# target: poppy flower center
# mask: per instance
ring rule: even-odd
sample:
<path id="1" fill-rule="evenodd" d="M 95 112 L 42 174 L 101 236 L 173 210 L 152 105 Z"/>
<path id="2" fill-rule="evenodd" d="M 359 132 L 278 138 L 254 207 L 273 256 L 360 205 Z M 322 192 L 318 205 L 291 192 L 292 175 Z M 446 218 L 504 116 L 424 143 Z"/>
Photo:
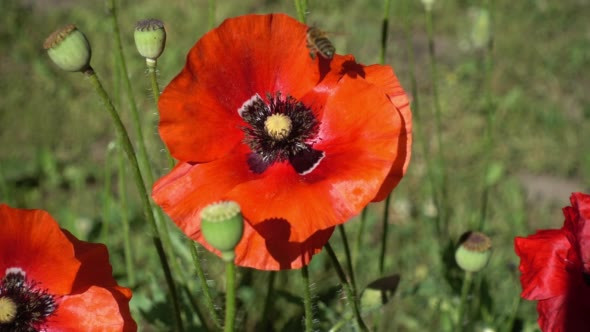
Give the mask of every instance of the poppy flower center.
<path id="1" fill-rule="evenodd" d="M 5 273 L 4 277 L 0 280 L 0 331 L 37 331 L 41 329 L 47 318 L 53 314 L 57 308 L 57 304 L 53 295 L 48 294 L 46 290 L 39 289 L 37 283 L 27 281 L 25 273 L 21 268 L 8 268 Z"/>
<path id="2" fill-rule="evenodd" d="M 323 151 L 316 150 L 312 147 L 316 141 L 320 123 L 316 118 L 312 110 L 291 96 L 284 97 L 279 93 L 274 95 L 267 94 L 267 101 L 263 100 L 258 94 L 246 101 L 238 111 L 240 115 L 248 125 L 243 128 L 245 134 L 244 143 L 248 145 L 252 152 L 247 159 L 250 170 L 256 173 L 262 173 L 270 166 L 276 162 L 288 162 L 301 175 L 308 174 L 316 168 L 325 155 Z"/>
<path id="3" fill-rule="evenodd" d="M 289 134 L 291 130 L 292 126 L 292 122 L 289 117 L 283 114 L 272 114 L 266 118 L 264 125 L 266 131 L 270 137 L 274 139 L 279 141 L 285 139 Z"/>

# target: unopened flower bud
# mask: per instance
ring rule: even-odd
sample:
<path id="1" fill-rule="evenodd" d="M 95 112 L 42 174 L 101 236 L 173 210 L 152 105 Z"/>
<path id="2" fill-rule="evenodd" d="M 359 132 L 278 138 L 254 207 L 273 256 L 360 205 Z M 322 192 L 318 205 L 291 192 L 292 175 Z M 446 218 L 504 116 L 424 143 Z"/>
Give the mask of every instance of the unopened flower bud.
<path id="1" fill-rule="evenodd" d="M 484 234 L 479 232 L 466 232 L 461 238 L 459 246 L 455 253 L 455 259 L 458 265 L 464 270 L 470 272 L 477 272 L 485 267 L 489 259 L 491 252 L 491 239 Z"/>
<path id="2" fill-rule="evenodd" d="M 234 249 L 241 239 L 243 234 L 243 219 L 239 205 L 233 201 L 223 201 L 208 205 L 200 212 L 201 220 L 201 230 L 206 241 L 213 247 L 222 252 L 222 258 L 227 261 L 231 261 L 235 256 Z"/>
<path id="3" fill-rule="evenodd" d="M 89 66 L 91 55 L 91 48 L 89 43 L 84 34 L 76 28 L 74 24 L 69 24 L 53 32 L 45 41 L 43 46 L 47 51 L 49 56 L 55 64 L 63 70 L 75 72 L 86 70 Z"/>
<path id="4" fill-rule="evenodd" d="M 137 50 L 145 59 L 156 60 L 161 55 L 165 47 L 166 37 L 166 32 L 162 21 L 155 19 L 147 19 L 136 22 L 134 37 Z"/>

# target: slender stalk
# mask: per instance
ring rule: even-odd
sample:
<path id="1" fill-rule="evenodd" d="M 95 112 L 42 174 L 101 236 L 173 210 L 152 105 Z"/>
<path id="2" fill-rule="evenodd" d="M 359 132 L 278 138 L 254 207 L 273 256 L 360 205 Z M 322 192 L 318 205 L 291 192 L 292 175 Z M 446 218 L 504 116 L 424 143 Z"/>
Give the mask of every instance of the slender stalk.
<path id="1" fill-rule="evenodd" d="M 117 62 L 119 63 L 124 83 L 125 90 L 131 107 L 133 122 L 138 145 L 139 164 L 142 174 L 145 178 L 144 186 L 150 187 L 154 182 L 154 175 L 145 144 L 143 132 L 138 110 L 129 76 L 123 51 L 117 17 L 117 9 L 115 4 L 115 0 L 108 0 L 107 7 L 110 13 L 116 47 Z M 160 208 L 153 206 L 154 212 L 153 211 L 154 219 L 156 224 L 155 231 L 158 237 L 163 244 L 164 251 L 173 255 L 173 248 L 171 244 L 169 229 L 164 215 Z M 171 259 L 170 262 L 172 270 L 174 270 L 174 274 L 180 276 L 183 272 L 175 259 Z M 160 237 L 160 230 L 164 234 Z"/>
<path id="2" fill-rule="evenodd" d="M 206 331 L 210 331 L 211 329 L 208 325 L 207 319 L 201 310 L 197 302 L 196 302 L 189 289 L 186 285 L 183 285 L 182 288 L 185 294 L 185 295 L 189 301 L 191 306 L 197 315 L 199 319 Z"/>
<path id="3" fill-rule="evenodd" d="M 458 314 L 457 329 L 455 330 L 459 332 L 463 331 L 464 324 L 463 323 L 463 317 L 466 305 L 467 300 L 467 296 L 472 282 L 472 278 L 473 274 L 471 272 L 465 271 L 462 287 L 461 294 L 461 299 Z"/>
<path id="4" fill-rule="evenodd" d="M 5 203 L 12 204 L 13 202 L 13 197 L 14 197 L 11 193 L 9 187 L 3 174 L 3 169 L 1 163 L 0 165 L 0 193 Z"/>
<path id="5" fill-rule="evenodd" d="M 122 222 L 124 251 L 126 270 L 128 285 L 133 286 L 135 285 L 135 275 L 133 265 L 133 253 L 131 249 L 130 230 L 130 222 L 127 210 L 128 209 L 127 202 L 127 191 L 125 169 L 125 157 L 122 150 L 118 155 L 118 185 L 120 209 L 120 217 Z M 119 141 L 119 146 L 123 145 Z"/>
<path id="6" fill-rule="evenodd" d="M 154 103 L 157 112 L 158 110 L 158 103 L 160 95 L 160 90 L 157 78 L 157 60 L 150 59 L 146 59 L 146 65 L 148 69 L 148 73 L 150 77 L 151 87 Z M 170 168 L 173 168 L 175 164 L 174 160 L 167 149 L 163 149 L 166 151 L 166 155 Z M 164 232 L 168 232 L 167 228 Z"/>
<path id="7" fill-rule="evenodd" d="M 295 5 L 297 13 L 298 18 L 302 23 L 306 23 L 307 3 L 308 5 L 307 0 L 295 0 Z"/>
<path id="8" fill-rule="evenodd" d="M 157 60 L 151 59 L 146 59 L 146 65 L 148 69 L 148 73 L 150 77 L 152 95 L 157 109 L 157 104 L 159 99 L 160 93 L 159 85 L 157 79 Z"/>
<path id="9" fill-rule="evenodd" d="M 114 36 L 115 48 L 115 53 L 117 56 L 117 60 L 121 68 L 124 83 L 124 87 L 128 98 L 132 113 L 132 117 L 133 121 L 136 138 L 139 148 L 139 160 L 143 175 L 146 177 L 147 181 L 150 185 L 153 183 L 153 176 L 150 170 L 148 169 L 149 165 L 147 150 L 145 145 L 143 132 L 138 110 L 129 76 L 121 40 L 117 16 L 117 9 L 115 4 L 115 0 L 109 0 L 107 3 L 107 8 L 110 14 Z"/>
<path id="10" fill-rule="evenodd" d="M 262 317 L 262 331 L 269 331 L 269 317 L 271 309 L 271 303 L 273 303 L 274 288 L 274 284 L 276 277 L 277 272 L 273 271 L 270 271 L 267 286 L 267 292 L 264 304 L 264 307 Z"/>
<path id="11" fill-rule="evenodd" d="M 133 147 L 126 130 L 118 114 L 93 69 L 89 67 L 83 74 L 87 77 L 109 113 L 113 121 L 125 152 L 132 169 L 133 177 L 135 181 L 144 210 L 144 215 L 150 226 L 152 234 L 152 238 L 158 254 L 173 303 L 177 330 L 182 332 L 184 329 L 182 324 L 181 315 L 180 304 L 177 293 L 175 283 L 172 277 L 167 259 L 164 252 L 161 240 L 157 231 L 157 227 L 152 210 L 150 201 Z"/>
<path id="12" fill-rule="evenodd" d="M 357 326 L 361 331 L 365 332 L 369 331 L 362 318 L 360 312 L 357 298 L 355 296 L 343 270 L 338 260 L 336 255 L 331 246 L 329 242 L 324 246 L 336 270 L 337 274 L 349 300 L 353 306 L 353 311 L 356 321 Z"/>
<path id="13" fill-rule="evenodd" d="M 389 17 L 391 2 L 390 0 L 385 0 L 384 3 L 384 16 L 382 22 L 381 42 L 380 55 L 379 60 L 380 64 L 384 64 L 385 62 L 388 35 Z"/>
<path id="14" fill-rule="evenodd" d="M 353 293 L 356 299 L 356 296 L 357 292 L 356 287 L 356 280 L 355 282 L 353 263 L 350 251 L 346 233 L 345 228 L 343 224 L 342 224 L 337 227 L 339 231 L 342 238 L 342 241 L 344 246 L 346 259 L 347 261 L 347 266 Z"/>
<path id="15" fill-rule="evenodd" d="M 194 266 L 196 270 L 198 279 L 199 279 L 201 288 L 205 299 L 205 304 L 209 312 L 210 316 L 214 323 L 218 328 L 221 328 L 221 321 L 218 313 L 215 307 L 205 275 L 203 269 L 201 265 L 201 260 L 199 256 L 198 249 L 194 241 L 190 240 L 190 248 Z"/>
<path id="16" fill-rule="evenodd" d="M 111 164 L 112 152 L 110 148 L 107 148 L 107 152 L 105 158 L 104 177 L 103 200 L 103 220 L 101 230 L 101 243 L 109 243 L 108 238 L 109 236 L 111 204 L 111 179 L 112 171 Z"/>
<path id="17" fill-rule="evenodd" d="M 309 277 L 308 267 L 304 265 L 301 269 L 303 282 L 304 284 L 303 288 L 304 298 L 304 314 L 305 328 L 305 332 L 313 332 L 313 317 L 312 302 L 310 286 Z"/>
<path id="18" fill-rule="evenodd" d="M 438 211 L 441 211 L 439 195 L 437 189 L 435 177 L 429 151 L 422 128 L 420 101 L 420 97 L 418 90 L 415 68 L 414 49 L 412 38 L 413 34 L 412 33 L 410 15 L 408 15 L 410 2 L 404 1 L 405 5 L 401 7 L 404 11 L 400 14 L 404 21 L 407 54 L 409 65 L 410 86 L 412 99 L 412 113 L 415 120 L 413 123 L 413 129 L 417 144 L 422 152 L 423 157 L 426 165 L 427 176 L 430 186 L 434 203 Z M 442 230 L 439 214 L 437 214 L 435 226 L 438 238 L 440 237 Z"/>
<path id="19" fill-rule="evenodd" d="M 379 260 L 379 273 L 383 276 L 385 265 L 385 259 L 387 247 L 387 238 L 389 226 L 389 215 L 391 199 L 392 195 L 390 194 L 387 198 L 385 202 L 384 210 L 382 218 L 382 229 L 381 246 Z"/>
<path id="20" fill-rule="evenodd" d="M 360 246 L 361 246 L 362 238 L 364 233 L 366 222 L 368 214 L 368 207 L 366 207 L 362 210 L 361 214 L 361 218 L 357 232 L 357 236 L 355 240 L 354 252 L 353 255 L 354 261 L 356 266 L 359 258 Z"/>
<path id="21" fill-rule="evenodd" d="M 216 5 L 216 1 L 214 0 L 209 0 L 208 3 L 208 25 L 209 29 L 213 29 L 215 26 L 215 19 Z"/>
<path id="22" fill-rule="evenodd" d="M 236 274 L 234 261 L 232 260 L 226 262 L 226 300 L 225 315 L 224 332 L 233 332 L 234 328 L 236 312 L 236 295 L 235 274 Z"/>
<path id="23" fill-rule="evenodd" d="M 439 198 L 440 204 L 438 213 L 442 224 L 443 231 L 446 235 L 448 228 L 449 213 L 448 206 L 448 194 L 445 155 L 442 140 L 442 109 L 438 89 L 438 80 L 437 63 L 435 53 L 434 31 L 433 14 L 432 10 L 425 10 L 428 41 L 428 46 L 430 62 L 430 71 L 432 86 L 432 94 L 434 102 L 435 118 L 435 125 L 436 139 L 438 154 L 438 163 L 440 174 L 441 185 Z"/>
<path id="24" fill-rule="evenodd" d="M 488 205 L 488 201 L 490 186 L 485 181 L 490 169 L 494 144 L 494 134 L 495 112 L 494 99 L 492 91 L 493 67 L 493 48 L 494 6 L 494 0 L 489 0 L 487 3 L 488 10 L 490 17 L 490 29 L 489 33 L 490 39 L 485 50 L 484 59 L 484 88 L 485 109 L 486 119 L 486 131 L 484 149 L 485 170 L 483 176 L 483 180 L 484 184 L 483 188 L 479 222 L 478 229 L 483 231 L 487 215 Z"/>

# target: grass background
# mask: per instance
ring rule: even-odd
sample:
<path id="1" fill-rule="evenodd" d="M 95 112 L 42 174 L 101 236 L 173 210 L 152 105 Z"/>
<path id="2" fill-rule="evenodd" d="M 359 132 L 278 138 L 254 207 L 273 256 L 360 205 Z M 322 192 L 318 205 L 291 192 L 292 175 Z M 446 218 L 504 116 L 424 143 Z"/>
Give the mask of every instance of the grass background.
<path id="1" fill-rule="evenodd" d="M 474 225 L 480 213 L 484 178 L 488 177 L 489 202 L 484 229 L 494 242 L 493 257 L 477 283 L 484 299 L 474 314 L 473 330 L 509 330 L 505 324 L 515 314 L 514 331 L 536 329 L 535 303 L 519 302 L 518 259 L 513 251 L 513 238 L 541 228 L 559 228 L 563 222 L 561 211 L 572 191 L 586 191 L 590 185 L 590 156 L 587 152 L 590 144 L 590 27 L 587 23 L 590 7 L 588 0 L 549 0 L 493 1 L 493 70 L 487 91 L 480 13 L 487 7 L 479 0 L 434 1 L 434 27 L 449 203 L 451 208 L 449 233 L 439 240 L 432 234 L 437 213 L 427 175 L 426 158 L 436 153 L 435 126 L 424 9 L 420 1 L 392 1 L 386 62 L 394 67 L 403 85 L 410 91 L 412 68 L 415 72 L 420 106 L 414 122 L 423 135 L 416 135 L 412 161 L 407 175 L 392 195 L 385 274 L 399 274 L 402 278 L 394 299 L 385 306 L 366 313 L 367 321 L 385 331 L 446 331 L 458 308 L 457 276 L 445 258 L 445 246 Z M 134 286 L 133 311 L 143 330 L 165 330 L 170 318 L 162 277 L 133 186 L 123 193 L 117 188 L 119 154 L 110 121 L 82 75 L 59 71 L 50 61 L 41 46 L 47 34 L 66 23 L 75 23 L 90 39 L 93 53 L 92 64 L 129 124 L 129 110 L 119 77 L 115 74 L 112 30 L 104 2 L 63 0 L 3 0 L 0 4 L 0 134 L 0 201 L 14 206 L 47 209 L 63 226 L 82 239 L 107 243 L 115 275 L 125 285 L 125 273 L 120 229 L 120 196 L 130 197 L 126 212 L 132 219 L 133 244 L 138 281 Z M 152 158 L 161 175 L 168 171 L 157 132 L 157 119 L 143 62 L 134 49 L 132 28 L 138 19 L 157 17 L 165 22 L 168 36 L 166 51 L 159 61 L 160 81 L 162 88 L 181 70 L 188 49 L 207 31 L 207 1 L 162 0 L 120 1 L 119 18 L 125 53 Z M 338 53 L 353 53 L 361 64 L 378 63 L 383 5 L 381 1 L 310 1 L 308 22 L 330 32 Z M 316 297 L 317 330 L 326 330 L 349 316 L 333 270 L 324 252 L 314 258 L 310 269 Z M 301 330 L 300 275 L 296 270 L 277 273 L 276 297 L 271 309 L 274 330 Z M 259 330 L 268 273 L 241 269 L 239 296 L 241 304 L 238 314 L 243 330 Z M 362 286 L 377 278 L 383 202 L 369 206 L 368 222 L 357 257 L 357 283 Z M 225 18 L 250 13 L 284 12 L 296 16 L 292 1 L 219 1 L 216 10 L 216 26 Z M 223 290 L 222 266 L 214 256 L 203 253 L 212 287 Z M 180 232 L 174 232 L 176 259 L 187 268 L 187 277 L 193 279 L 189 255 Z M 485 144 L 486 114 L 490 109 L 485 93 L 491 93 L 494 118 L 492 147 Z M 354 243 L 359 222 L 355 220 L 345 226 Z M 331 242 L 344 261 L 340 238 L 336 232 Z M 186 313 L 197 331 L 199 325 L 194 315 Z M 199 297 L 199 288 L 191 283 L 190 288 Z M 345 322 L 344 331 L 353 327 Z"/>

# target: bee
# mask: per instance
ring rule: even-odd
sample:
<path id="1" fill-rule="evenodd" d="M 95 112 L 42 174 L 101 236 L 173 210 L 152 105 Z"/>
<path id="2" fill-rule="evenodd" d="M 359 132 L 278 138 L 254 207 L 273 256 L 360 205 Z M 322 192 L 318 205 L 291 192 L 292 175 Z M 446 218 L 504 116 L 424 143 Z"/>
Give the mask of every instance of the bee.
<path id="1" fill-rule="evenodd" d="M 307 46 L 310 52 L 310 57 L 314 60 L 317 52 L 324 58 L 329 60 L 333 58 L 335 52 L 335 48 L 327 37 L 325 32 L 315 27 L 308 27 L 306 39 L 307 39 Z"/>

